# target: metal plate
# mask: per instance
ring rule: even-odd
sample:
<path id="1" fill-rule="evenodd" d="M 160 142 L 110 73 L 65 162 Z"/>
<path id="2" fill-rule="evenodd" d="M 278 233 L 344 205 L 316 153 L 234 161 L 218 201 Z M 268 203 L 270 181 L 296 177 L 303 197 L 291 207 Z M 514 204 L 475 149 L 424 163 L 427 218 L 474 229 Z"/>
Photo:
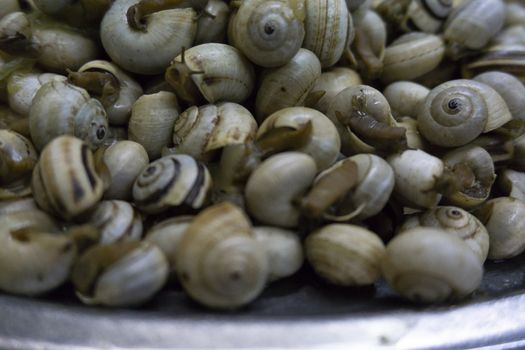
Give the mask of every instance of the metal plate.
<path id="1" fill-rule="evenodd" d="M 371 288 L 358 289 L 333 287 L 320 280 L 306 267 L 294 277 L 269 286 L 260 298 L 248 307 L 234 312 L 213 312 L 205 309 L 188 299 L 177 286 L 169 287 L 148 304 L 138 309 L 115 309 L 86 307 L 74 299 L 71 285 L 40 299 L 28 299 L 0 294 L 0 349 L 7 349 L 136 349 L 201 348 L 342 348 L 404 348 L 409 349 L 450 348 L 525 348 L 525 255 L 502 263 L 486 263 L 483 283 L 473 296 L 459 304 L 429 306 L 416 306 L 403 301 L 382 282 Z"/>

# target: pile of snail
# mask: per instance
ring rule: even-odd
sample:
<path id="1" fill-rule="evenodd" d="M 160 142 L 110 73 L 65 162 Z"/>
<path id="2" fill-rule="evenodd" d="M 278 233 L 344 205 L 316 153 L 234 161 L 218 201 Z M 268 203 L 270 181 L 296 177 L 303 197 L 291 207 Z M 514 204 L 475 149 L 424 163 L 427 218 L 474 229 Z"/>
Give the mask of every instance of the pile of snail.
<path id="1" fill-rule="evenodd" d="M 179 283 L 193 300 L 212 309 L 236 309 L 255 301 L 268 284 L 294 275 L 305 264 L 329 284 L 351 287 L 373 285 L 383 280 L 402 297 L 417 303 L 451 302 L 469 297 L 481 284 L 485 259 L 505 261 L 525 251 L 525 54 L 525 5 L 520 1 L 488 0 L 80 0 L 4 0 L 0 8 L 0 292 L 37 297 L 68 283 L 82 303 L 118 307 L 143 304 L 167 286 Z"/>

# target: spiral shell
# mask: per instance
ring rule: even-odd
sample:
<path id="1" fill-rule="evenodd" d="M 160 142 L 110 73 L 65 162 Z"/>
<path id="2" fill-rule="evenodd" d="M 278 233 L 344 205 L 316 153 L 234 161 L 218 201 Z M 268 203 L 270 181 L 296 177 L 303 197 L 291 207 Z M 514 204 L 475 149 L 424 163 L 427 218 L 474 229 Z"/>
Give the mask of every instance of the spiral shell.
<path id="1" fill-rule="evenodd" d="M 95 209 L 88 222 L 100 231 L 100 244 L 109 244 L 117 241 L 132 240 L 138 240 L 141 238 L 143 229 L 141 214 L 127 202 L 118 200 L 102 201 Z"/>
<path id="2" fill-rule="evenodd" d="M 133 187 L 133 197 L 136 204 L 142 211 L 152 214 L 157 213 L 185 205 L 194 209 L 202 207 L 212 186 L 211 177 L 209 172 L 205 166 L 188 155 L 171 155 L 163 157 L 153 162 L 141 172 Z"/>
<path id="3" fill-rule="evenodd" d="M 255 113 L 258 121 L 261 122 L 269 115 L 286 107 L 301 106 L 305 103 L 306 98 L 312 89 L 316 81 L 321 76 L 321 66 L 319 60 L 315 54 L 306 49 L 300 49 L 286 64 L 281 67 L 265 71 L 259 88 L 257 92 L 255 108 Z"/>
<path id="4" fill-rule="evenodd" d="M 107 116 L 103 107 L 100 102 L 90 97 L 86 90 L 62 81 L 52 81 L 45 84 L 39 89 L 34 98 L 30 109 L 29 118 L 30 133 L 35 146 L 38 150 L 42 150 L 46 144 L 54 138 L 64 134 L 73 135 L 83 140 L 92 148 L 96 148 L 103 143 L 107 136 L 108 124 Z"/>
<path id="5" fill-rule="evenodd" d="M 0 264 L 1 268 L 0 279 L 0 289 L 10 293 L 33 296 L 52 290 L 65 282 L 68 277 L 70 269 L 76 257 L 76 250 L 73 240 L 69 236 L 57 234 L 58 228 L 55 222 L 46 214 L 38 210 L 25 210 L 6 214 L 0 216 Z"/>
<path id="6" fill-rule="evenodd" d="M 312 131 L 307 142 L 301 146 L 292 144 L 289 150 L 293 150 L 305 153 L 309 155 L 315 160 L 318 170 L 324 170 L 333 164 L 336 160 L 338 156 L 341 142 L 337 130 L 331 121 L 323 114 L 313 109 L 302 107 L 290 107 L 277 111 L 264 120 L 257 131 L 257 139 L 261 139 L 266 135 L 271 133 L 271 131 L 280 128 L 289 128 L 298 129 L 303 126 L 308 122 L 312 122 Z"/>
<path id="7" fill-rule="evenodd" d="M 241 144 L 254 140 L 257 129 L 257 124 L 253 116 L 247 109 L 240 105 L 235 103 L 220 103 L 212 106 L 212 104 L 199 107 L 195 106 L 190 107 L 179 116 L 175 122 L 173 132 L 173 142 L 174 146 L 170 151 L 187 154 L 199 160 L 210 160 L 217 151 L 226 146 L 232 144 Z"/>
<path id="8" fill-rule="evenodd" d="M 83 214 L 95 206 L 102 197 L 104 189 L 104 184 L 94 168 L 93 156 L 87 145 L 79 139 L 69 136 L 59 136 L 52 141 L 43 149 L 38 162 L 34 169 L 32 179 L 32 189 L 37 205 L 47 212 L 66 220 L 70 220 Z"/>
<path id="9" fill-rule="evenodd" d="M 195 39 L 195 45 L 212 42 L 224 42 L 226 38 L 226 33 L 228 22 L 230 15 L 230 10 L 227 4 L 221 0 L 209 0 L 204 9 L 206 15 L 200 16 L 197 28 L 197 31 Z"/>
<path id="10" fill-rule="evenodd" d="M 230 102 L 241 103 L 251 95 L 255 84 L 255 73 L 252 65 L 236 48 L 229 45 L 218 43 L 208 43 L 192 47 L 176 57 L 165 72 L 165 78 L 173 87 L 178 97 L 191 105 L 200 104 L 204 100 L 210 103 L 221 102 Z"/>
<path id="11" fill-rule="evenodd" d="M 183 236 L 176 254 L 176 263 L 179 279 L 185 289 L 191 297 L 200 303 L 213 308 L 230 309 L 237 308 L 254 300 L 261 292 L 267 280 L 268 274 L 268 260 L 264 250 L 254 237 L 250 223 L 244 213 L 238 208 L 231 204 L 224 202 L 202 211 L 192 222 Z"/>
<path id="12" fill-rule="evenodd" d="M 349 22 L 349 13 L 344 0 L 307 0 L 305 3 L 306 16 L 305 17 L 305 35 L 303 43 L 303 47 L 313 52 L 319 59 L 323 68 L 333 66 L 341 57 L 345 48 L 347 37 Z"/>
<path id="13" fill-rule="evenodd" d="M 442 302 L 448 299 L 462 299 L 471 293 L 480 285 L 483 273 L 483 265 L 479 258 L 463 240 L 440 229 L 423 227 L 418 227 L 407 231 L 395 237 L 386 247 L 386 253 L 381 265 L 383 275 L 390 286 L 404 297 L 412 301 L 422 303 L 431 303 Z"/>
<path id="14" fill-rule="evenodd" d="M 484 132 L 488 132 L 497 128 L 511 120 L 512 116 L 502 97 L 489 86 L 475 81 L 462 79 L 450 81 L 442 84 L 431 90 L 418 112 L 418 124 L 420 132 L 431 144 L 447 147 L 457 147 L 468 143 Z"/>
<path id="15" fill-rule="evenodd" d="M 409 229 L 419 226 L 439 228 L 462 239 L 476 254 L 483 263 L 486 260 L 489 248 L 489 235 L 485 227 L 475 216 L 460 208 L 451 206 L 440 206 L 428 210 L 421 214 L 411 218 L 404 222 L 399 229 L 400 233 Z"/>
<path id="16" fill-rule="evenodd" d="M 78 258 L 73 267 L 71 274 L 71 279 L 75 287 L 77 295 L 81 301 L 89 305 L 126 306 L 137 305 L 145 302 L 163 287 L 168 277 L 168 263 L 165 256 L 159 248 L 148 242 L 130 241 L 126 242 L 118 242 L 107 245 L 97 245 L 88 250 Z"/>
<path id="17" fill-rule="evenodd" d="M 228 33 L 229 39 L 235 47 L 239 48 L 251 61 L 260 66 L 267 67 L 275 67 L 282 66 L 294 56 L 302 45 L 305 34 L 303 23 L 305 15 L 304 0 L 246 0 L 241 2 L 239 9 L 231 16 Z"/>
<path id="18" fill-rule="evenodd" d="M 100 25 L 101 42 L 104 48 L 113 61 L 126 70 L 141 74 L 158 74 L 163 72 L 173 58 L 181 53 L 183 47 L 191 47 L 197 31 L 197 14 L 192 8 L 174 9 L 157 12 L 149 15 L 144 18 L 146 25 L 146 31 L 132 29 L 128 21 L 127 14 L 129 8 L 141 1 L 139 0 L 116 0 L 106 13 Z"/>

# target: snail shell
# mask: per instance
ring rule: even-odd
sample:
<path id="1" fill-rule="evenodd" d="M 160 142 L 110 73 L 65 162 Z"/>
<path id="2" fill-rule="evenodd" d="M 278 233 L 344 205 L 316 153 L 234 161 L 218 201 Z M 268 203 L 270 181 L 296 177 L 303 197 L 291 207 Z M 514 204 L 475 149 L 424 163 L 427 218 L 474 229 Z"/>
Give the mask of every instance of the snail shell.
<path id="1" fill-rule="evenodd" d="M 269 269 L 268 282 L 271 282 L 294 275 L 303 265 L 304 257 L 302 245 L 298 235 L 294 232 L 275 227 L 267 226 L 260 226 L 252 228 L 256 239 L 264 248 L 267 254 L 267 259 L 269 263 Z"/>
<path id="2" fill-rule="evenodd" d="M 38 160 L 38 156 L 31 142 L 23 136 L 13 131 L 4 129 L 0 129 L 0 199 L 4 200 L 9 198 L 26 196 L 31 193 L 29 188 L 31 173 Z"/>
<path id="3" fill-rule="evenodd" d="M 312 266 L 317 274 L 334 284 L 345 286 L 361 286 L 373 284 L 381 277 L 380 265 L 385 253 L 385 246 L 379 237 L 372 232 L 359 226 L 344 224 L 333 224 L 324 227 L 307 236 L 305 243 L 305 253 L 308 261 Z"/>
<path id="4" fill-rule="evenodd" d="M 483 51 L 484 53 L 471 62 L 465 65 L 462 72 L 465 77 L 471 77 L 477 74 L 488 71 L 501 71 L 510 74 L 519 79 L 522 83 L 525 82 L 525 63 L 525 38 L 522 42 L 509 44 L 506 43 L 493 45 Z"/>
<path id="5" fill-rule="evenodd" d="M 456 172 L 466 171 L 465 178 L 466 182 L 463 190 L 455 193 L 444 195 L 449 203 L 465 208 L 472 208 L 482 203 L 489 197 L 492 186 L 496 178 L 494 163 L 490 154 L 483 148 L 472 145 L 468 145 L 456 149 L 444 155 L 442 159 L 446 166 Z"/>
<path id="6" fill-rule="evenodd" d="M 14 212 L 30 210 L 38 210 L 36 203 L 33 198 L 18 198 L 7 200 L 2 200 L 0 203 L 0 217 Z"/>
<path id="7" fill-rule="evenodd" d="M 247 210 L 254 218 L 265 224 L 282 227 L 296 227 L 299 221 L 300 213 L 298 206 L 292 203 L 311 186 L 317 172 L 316 164 L 313 158 L 304 153 L 294 152 L 283 152 L 270 157 L 264 161 L 254 170 L 249 178 L 245 188 L 245 195 Z"/>
<path id="8" fill-rule="evenodd" d="M 151 227 L 147 232 L 144 239 L 146 241 L 156 245 L 164 254 L 168 260 L 170 268 L 170 280 L 176 280 L 176 253 L 183 235 L 193 219 L 193 216 L 178 216 L 160 222 Z"/>
<path id="9" fill-rule="evenodd" d="M 140 2 L 140 0 L 115 0 L 105 15 L 100 26 L 101 41 L 104 48 L 113 61 L 126 70 L 140 74 L 158 74 L 163 72 L 173 58 L 181 53 L 183 47 L 191 47 L 197 31 L 197 13 L 191 8 L 173 9 L 160 11 L 149 15 L 143 19 L 146 27 L 145 31 L 133 29 L 128 21 L 127 12 L 132 6 Z"/>
<path id="10" fill-rule="evenodd" d="M 426 142 L 421 135 L 418 129 L 417 125 L 417 120 L 413 118 L 409 117 L 401 117 L 397 122 L 398 126 L 403 128 L 407 131 L 405 133 L 406 137 L 407 147 L 410 149 L 418 149 L 425 150 L 428 146 Z"/>
<path id="11" fill-rule="evenodd" d="M 66 81 L 67 79 L 65 76 L 51 73 L 27 72 L 15 72 L 9 76 L 7 82 L 8 100 L 10 108 L 17 113 L 25 116 L 29 115 L 30 108 L 34 97 L 42 85 L 50 81 Z"/>
<path id="12" fill-rule="evenodd" d="M 486 260 L 489 248 L 489 235 L 485 227 L 475 216 L 460 208 L 451 206 L 442 206 L 430 209 L 419 215 L 412 217 L 404 222 L 399 229 L 400 233 L 418 226 L 440 228 L 462 239 L 479 258 L 482 263 Z"/>
<path id="13" fill-rule="evenodd" d="M 410 80 L 421 76 L 431 71 L 439 65 L 443 58 L 445 53 L 445 46 L 443 40 L 437 35 L 422 33 L 408 33 L 395 40 L 386 48 L 383 63 L 383 71 L 381 77 L 382 81 L 386 83 L 401 80 Z"/>
<path id="14" fill-rule="evenodd" d="M 505 27 L 515 26 L 516 25 L 521 25 L 519 26 L 525 25 L 525 6 L 518 2 L 506 2 L 505 7 L 506 5 Z"/>
<path id="15" fill-rule="evenodd" d="M 321 66 L 318 58 L 314 53 L 306 49 L 301 49 L 286 64 L 278 68 L 264 71 L 260 87 L 257 92 L 255 108 L 255 113 L 258 121 L 261 122 L 269 115 L 286 107 L 299 106 L 304 104 L 306 98 L 312 89 L 316 81 L 321 75 Z"/>
<path id="16" fill-rule="evenodd" d="M 83 214 L 95 206 L 102 197 L 104 189 L 103 182 L 95 170 L 93 156 L 88 146 L 80 139 L 70 136 L 59 136 L 50 142 L 44 149 L 41 154 L 38 162 L 34 169 L 32 177 L 32 190 L 35 200 L 40 208 L 49 213 L 68 221 Z"/>
<path id="17" fill-rule="evenodd" d="M 322 95 L 314 105 L 306 107 L 311 107 L 319 111 L 324 114 L 327 114 L 329 108 L 336 95 L 347 87 L 363 84 L 361 78 L 357 72 L 351 69 L 343 67 L 335 67 L 322 73 L 320 77 L 316 81 L 311 91 L 306 100 L 312 100 L 314 96 Z"/>
<path id="18" fill-rule="evenodd" d="M 52 81 L 45 84 L 39 89 L 34 98 L 29 113 L 29 122 L 31 138 L 36 148 L 40 150 L 53 139 L 63 134 L 73 135 L 85 141 L 90 148 L 96 148 L 103 143 L 107 136 L 108 122 L 105 111 L 100 102 L 90 97 L 86 90 L 62 81 Z"/>
<path id="19" fill-rule="evenodd" d="M 226 32 L 230 15 L 230 10 L 228 6 L 224 1 L 218 0 L 209 0 L 204 9 L 205 15 L 200 16 L 198 20 L 197 31 L 194 43 L 196 45 L 213 42 L 221 43 L 225 42 L 226 36 Z"/>
<path id="20" fill-rule="evenodd" d="M 132 240 L 138 240 L 141 238 L 143 229 L 141 214 L 127 202 L 118 200 L 101 201 L 95 209 L 88 222 L 90 224 L 100 231 L 100 244 L 108 244 L 119 241 Z"/>
<path id="21" fill-rule="evenodd" d="M 508 259 L 518 255 L 525 250 L 525 226 L 523 219 L 525 216 L 525 204 L 519 200 L 511 197 L 498 197 L 490 200 L 486 202 L 474 213 L 485 226 L 489 235 L 489 246 L 488 259 L 495 260 Z"/>
<path id="22" fill-rule="evenodd" d="M 266 283 L 269 271 L 268 261 L 265 250 L 255 238 L 249 220 L 241 210 L 232 204 L 225 202 L 208 208 L 195 217 L 182 238 L 176 254 L 176 263 L 178 276 L 184 288 L 192 298 L 200 303 L 213 308 L 228 309 L 238 308 L 254 300 L 262 291 Z"/>
<path id="23" fill-rule="evenodd" d="M 383 93 L 389 104 L 393 114 L 396 119 L 406 116 L 417 118 L 417 111 L 419 106 L 429 94 L 430 90 L 426 87 L 417 83 L 409 81 L 399 81 L 390 84 L 384 89 Z"/>
<path id="24" fill-rule="evenodd" d="M 460 79 L 447 82 L 440 85 L 431 90 L 418 112 L 418 127 L 423 136 L 432 144 L 447 147 L 455 147 L 467 144 L 482 133 L 494 130 L 511 120 L 512 116 L 502 97 L 490 86 L 471 80 Z"/>
<path id="25" fill-rule="evenodd" d="M 512 75 L 502 72 L 493 71 L 480 74 L 473 78 L 473 80 L 483 83 L 491 87 L 500 94 L 510 111 L 514 120 L 525 121 L 525 86 L 516 78 Z"/>
<path id="26" fill-rule="evenodd" d="M 161 158 L 153 162 L 143 170 L 136 180 L 133 189 L 133 198 L 138 208 L 149 214 L 155 214 L 173 208 L 185 205 L 194 209 L 202 208 L 212 186 L 211 175 L 205 166 L 188 155 L 181 155 L 169 155 Z"/>
<path id="27" fill-rule="evenodd" d="M 504 169 L 498 177 L 499 186 L 503 190 L 505 194 L 509 196 L 517 199 L 525 203 L 525 173 L 516 171 L 511 169 Z"/>
<path id="28" fill-rule="evenodd" d="M 142 171 L 149 163 L 149 158 L 146 151 L 142 145 L 132 141 L 126 140 L 119 141 L 112 145 L 105 150 L 103 158 L 110 175 L 110 185 L 103 195 L 107 199 L 117 199 L 126 200 L 131 199 L 132 189 L 134 183 L 136 179 Z"/>
<path id="29" fill-rule="evenodd" d="M 176 120 L 179 115 L 179 106 L 175 94 L 166 91 L 162 91 L 154 94 L 141 96 L 133 105 L 128 126 L 128 134 L 129 140 L 137 142 L 143 146 L 151 160 L 161 157 L 162 148 L 169 145 L 171 140 L 173 127 Z"/>
<path id="30" fill-rule="evenodd" d="M 173 141 L 174 147 L 169 150 L 179 153 L 187 154 L 199 160 L 207 161 L 211 159 L 219 149 L 231 144 L 241 144 L 254 140 L 257 129 L 257 123 L 251 113 L 247 109 L 240 105 L 235 103 L 221 103 L 214 105 L 212 104 L 199 107 L 195 106 L 190 107 L 179 116 L 175 122 L 173 132 Z"/>
<path id="31" fill-rule="evenodd" d="M 208 43 L 192 47 L 176 57 L 166 71 L 165 78 L 173 87 L 178 97 L 191 105 L 197 105 L 204 100 L 210 103 L 225 101 L 230 102 L 241 103 L 251 95 L 255 84 L 255 74 L 252 64 L 235 48 L 229 45 L 218 43 Z"/>
<path id="32" fill-rule="evenodd" d="M 257 131 L 257 139 L 261 139 L 272 131 L 278 128 L 289 128 L 298 129 L 310 121 L 312 124 L 312 131 L 308 141 L 303 145 L 299 147 L 292 145 L 290 149 L 308 154 L 315 160 L 318 170 L 324 170 L 333 164 L 338 157 L 341 143 L 337 130 L 331 121 L 323 114 L 313 109 L 302 107 L 291 107 L 277 111 L 264 120 Z"/>
<path id="33" fill-rule="evenodd" d="M 473 0 L 463 2 L 459 7 L 453 9 L 447 19 L 443 36 L 449 47 L 450 54 L 453 58 L 457 58 L 465 48 L 472 49 L 480 49 L 487 44 L 492 37 L 502 29 L 505 19 L 505 4 L 500 0 Z"/>
<path id="34" fill-rule="evenodd" d="M 303 43 L 303 47 L 313 52 L 319 59 L 323 68 L 333 66 L 341 57 L 345 48 L 347 37 L 349 22 L 349 13 L 344 0 L 305 0 L 305 6 L 306 13 L 305 20 L 305 35 Z"/>
<path id="35" fill-rule="evenodd" d="M 404 297 L 412 301 L 422 303 L 431 303 L 442 302 L 448 299 L 462 299 L 471 293 L 480 285 L 483 273 L 483 266 L 477 254 L 461 239 L 441 229 L 425 227 L 418 227 L 409 230 L 395 237 L 386 247 L 386 253 L 381 265 L 383 275 L 390 286 Z"/>
<path id="36" fill-rule="evenodd" d="M 78 69 L 78 73 L 88 73 L 92 72 L 99 73 L 105 73 L 110 80 L 114 81 L 114 87 L 111 92 L 103 91 L 98 97 L 95 93 L 96 98 L 100 100 L 105 109 L 108 116 L 109 123 L 112 125 L 123 125 L 127 124 L 131 113 L 132 104 L 143 94 L 142 87 L 127 74 L 114 64 L 103 60 L 97 60 L 86 63 Z M 71 80 L 71 72 L 70 74 L 70 82 Z"/>
<path id="37" fill-rule="evenodd" d="M 442 175 L 444 171 L 444 164 L 440 159 L 429 154 L 421 150 L 405 150 L 404 152 L 390 156 L 388 162 L 394 171 L 395 179 L 394 193 L 399 200 L 408 206 L 416 208 L 430 208 L 436 206 L 441 199 L 441 195 L 434 189 L 436 182 Z"/>
<path id="38" fill-rule="evenodd" d="M 286 64 L 298 51 L 302 45 L 305 34 L 303 23 L 305 16 L 305 0 L 243 0 L 236 12 L 231 17 L 228 32 L 229 41 L 240 50 L 254 63 L 263 67 L 277 67 Z"/>
<path id="39" fill-rule="evenodd" d="M 107 245 L 97 245 L 88 250 L 78 258 L 73 267 L 71 277 L 77 295 L 82 302 L 90 305 L 125 306 L 138 305 L 148 300 L 164 286 L 168 276 L 168 263 L 165 256 L 159 248 L 148 242 L 130 241 L 126 242 L 118 242 Z"/>
<path id="40" fill-rule="evenodd" d="M 76 256 L 76 250 L 74 242 L 69 236 L 57 234 L 58 228 L 53 220 L 46 214 L 38 210 L 26 210 L 7 214 L 0 216 L 0 265 L 2 269 L 0 276 L 0 289 L 9 293 L 34 296 L 54 289 L 66 281 Z"/>

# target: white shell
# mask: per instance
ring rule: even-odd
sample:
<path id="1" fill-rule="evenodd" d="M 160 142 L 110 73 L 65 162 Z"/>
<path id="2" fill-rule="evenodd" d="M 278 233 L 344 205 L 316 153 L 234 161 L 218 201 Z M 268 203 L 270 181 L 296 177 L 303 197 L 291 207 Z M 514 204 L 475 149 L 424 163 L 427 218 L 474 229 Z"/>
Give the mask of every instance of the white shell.
<path id="1" fill-rule="evenodd" d="M 383 93 L 389 104 L 393 114 L 396 119 L 406 116 L 417 118 L 418 105 L 423 102 L 429 93 L 430 91 L 427 87 L 411 81 L 399 81 L 390 84 L 386 87 Z"/>
<path id="2" fill-rule="evenodd" d="M 119 241 L 132 240 L 138 240 L 141 238 L 143 229 L 141 214 L 128 202 L 117 200 L 103 201 L 98 204 L 88 222 L 100 231 L 100 244 L 108 244 Z"/>

